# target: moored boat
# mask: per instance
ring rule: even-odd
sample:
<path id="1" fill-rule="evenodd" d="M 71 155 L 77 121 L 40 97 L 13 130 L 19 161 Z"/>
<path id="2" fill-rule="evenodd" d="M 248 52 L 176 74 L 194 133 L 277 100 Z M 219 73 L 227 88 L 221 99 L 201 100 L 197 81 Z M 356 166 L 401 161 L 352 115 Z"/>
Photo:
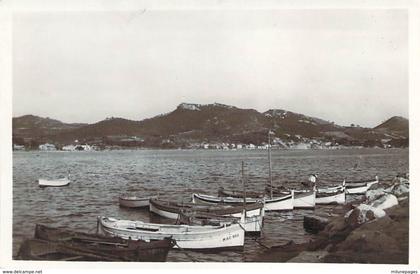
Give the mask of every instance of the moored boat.
<path id="1" fill-rule="evenodd" d="M 378 176 L 374 176 L 376 177 L 374 179 L 355 181 L 347 181 L 345 182 L 346 188 L 346 193 L 349 194 L 365 194 L 367 190 L 369 190 L 371 186 L 378 183 L 379 181 Z"/>
<path id="2" fill-rule="evenodd" d="M 210 224 L 215 225 L 219 225 L 233 223 L 237 223 L 244 229 L 247 234 L 260 234 L 262 230 L 263 224 L 263 214 L 251 216 L 247 216 L 244 211 L 241 217 L 224 216 L 212 214 L 196 212 L 186 212 L 180 214 L 180 218 L 176 221 L 182 224 L 193 225 L 206 225 Z"/>
<path id="3" fill-rule="evenodd" d="M 227 190 L 223 188 L 219 188 L 218 192 L 218 196 L 221 197 L 226 197 L 243 198 L 244 194 L 244 192 L 243 191 Z M 262 199 L 265 195 L 264 193 L 254 192 L 250 192 L 246 191 L 245 196 L 251 198 L 258 198 Z"/>
<path id="4" fill-rule="evenodd" d="M 226 224 L 218 226 L 199 226 L 177 225 L 146 223 L 141 221 L 121 220 L 99 216 L 98 221 L 100 231 L 107 235 L 117 236 L 126 239 L 139 239 L 148 241 L 153 240 L 160 240 L 169 237 L 175 240 L 177 244 L 175 248 L 204 250 L 209 249 L 218 249 L 243 248 L 244 242 L 244 231 L 239 224 Z"/>
<path id="5" fill-rule="evenodd" d="M 294 209 L 314 209 L 316 204 L 316 191 L 314 190 L 294 190 L 294 198 L 293 203 Z"/>
<path id="6" fill-rule="evenodd" d="M 67 248 L 61 243 L 37 239 L 26 239 L 21 245 L 17 254 L 17 258 L 21 260 L 47 260 L 70 261 L 116 261 L 120 258 L 110 255 L 96 254 L 82 250 L 76 250 Z"/>
<path id="7" fill-rule="evenodd" d="M 245 198 L 247 204 L 251 203 L 262 202 L 264 203 L 264 207 L 265 211 L 280 211 L 293 210 L 293 199 L 294 195 L 293 191 L 290 193 L 279 196 L 271 198 L 267 197 L 261 198 Z M 219 197 L 208 195 L 203 194 L 193 193 L 192 198 L 193 203 L 200 202 L 211 204 L 236 204 L 238 205 L 244 202 L 244 198 L 228 197 Z"/>
<path id="8" fill-rule="evenodd" d="M 70 184 L 70 180 L 66 177 L 67 178 L 54 179 L 56 180 L 39 179 L 38 182 L 39 187 L 59 187 L 66 186 Z"/>
<path id="9" fill-rule="evenodd" d="M 345 189 L 345 185 L 343 184 L 342 186 L 336 187 L 332 187 L 321 189 L 317 189 L 315 203 L 318 204 L 345 204 L 345 196 L 346 194 Z"/>
<path id="10" fill-rule="evenodd" d="M 150 200 L 150 211 L 160 216 L 172 219 L 178 219 L 180 213 L 185 212 L 194 212 L 206 214 L 213 214 L 217 215 L 238 217 L 240 218 L 243 214 L 244 208 L 247 216 L 255 216 L 264 215 L 264 203 L 250 203 L 246 204 L 245 208 L 242 205 L 233 204 L 227 205 L 209 204 L 183 203 L 173 202 L 154 198 Z"/>
<path id="11" fill-rule="evenodd" d="M 112 237 L 96 234 L 91 234 L 85 233 L 50 227 L 43 225 L 37 224 L 35 228 L 35 239 L 60 243 L 58 247 L 62 250 L 67 250 L 67 253 L 71 253 L 78 250 L 106 258 L 104 260 L 134 261 L 153 262 L 164 262 L 170 249 L 175 245 L 175 241 L 169 238 L 149 242 L 138 240 L 137 241 L 124 239 L 117 237 Z"/>
<path id="12" fill-rule="evenodd" d="M 311 189 L 289 189 L 283 186 L 276 186 L 271 189 L 273 190 L 272 191 L 273 195 L 285 194 L 289 193 L 293 190 L 294 194 L 293 201 L 293 209 L 314 209 L 315 207 L 316 192 L 315 188 Z M 266 192 L 269 192 L 271 187 L 270 186 L 266 186 Z"/>
<path id="13" fill-rule="evenodd" d="M 161 216 L 178 220 L 182 219 L 182 216 L 188 216 L 197 219 L 208 219 L 230 221 L 235 220 L 244 228 L 246 232 L 260 232 L 263 224 L 264 211 L 264 207 L 262 203 L 248 204 L 244 207 L 240 205 L 207 205 L 193 204 L 191 203 L 185 204 L 155 199 L 150 199 L 150 211 Z"/>
<path id="14" fill-rule="evenodd" d="M 119 205 L 123 207 L 134 208 L 148 207 L 149 205 L 149 201 L 150 197 L 142 197 L 132 196 L 125 194 L 119 196 Z"/>

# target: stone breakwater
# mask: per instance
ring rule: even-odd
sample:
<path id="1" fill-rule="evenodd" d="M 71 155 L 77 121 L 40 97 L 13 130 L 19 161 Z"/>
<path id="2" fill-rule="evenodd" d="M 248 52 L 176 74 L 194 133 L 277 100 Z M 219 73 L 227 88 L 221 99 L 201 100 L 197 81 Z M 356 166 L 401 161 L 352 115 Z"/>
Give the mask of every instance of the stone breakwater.
<path id="1" fill-rule="evenodd" d="M 307 243 L 297 244 L 290 242 L 285 245 L 268 250 L 260 256 L 259 261 L 265 261 L 315 263 L 353 263 L 408 264 L 409 238 L 409 182 L 407 178 L 397 177 L 394 180 L 380 183 L 367 192 L 365 196 L 356 202 L 347 205 L 344 209 L 343 213 L 330 219 L 318 217 L 305 217 L 303 224 L 306 231 L 316 234 L 316 238 Z"/>

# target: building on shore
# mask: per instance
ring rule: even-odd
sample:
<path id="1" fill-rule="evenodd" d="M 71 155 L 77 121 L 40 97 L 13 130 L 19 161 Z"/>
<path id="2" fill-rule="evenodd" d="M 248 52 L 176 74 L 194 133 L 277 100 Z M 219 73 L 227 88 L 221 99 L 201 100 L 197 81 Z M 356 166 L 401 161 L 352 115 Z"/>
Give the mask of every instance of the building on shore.
<path id="1" fill-rule="evenodd" d="M 13 150 L 25 150 L 25 146 L 23 145 L 21 145 L 13 144 Z"/>
<path id="2" fill-rule="evenodd" d="M 46 143 L 44 144 L 39 145 L 39 150 L 46 151 L 55 151 L 56 149 L 55 145 L 53 144 Z"/>

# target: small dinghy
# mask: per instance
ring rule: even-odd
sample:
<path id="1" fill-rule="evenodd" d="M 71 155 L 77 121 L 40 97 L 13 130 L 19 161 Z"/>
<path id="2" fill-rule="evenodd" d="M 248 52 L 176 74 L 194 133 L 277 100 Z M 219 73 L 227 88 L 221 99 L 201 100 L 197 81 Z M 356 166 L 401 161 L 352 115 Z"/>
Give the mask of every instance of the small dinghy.
<path id="1" fill-rule="evenodd" d="M 293 199 L 294 195 L 293 191 L 290 193 L 286 194 L 276 197 L 271 198 L 267 197 L 261 198 L 246 198 L 246 204 L 252 203 L 263 202 L 265 211 L 280 211 L 293 210 Z M 193 193 L 192 198 L 193 203 L 201 202 L 209 204 L 234 204 L 238 205 L 243 203 L 243 198 L 231 197 L 217 197 L 209 195 Z"/>
<path id="2" fill-rule="evenodd" d="M 122 194 L 124 195 L 119 196 L 119 204 L 121 207 L 136 208 L 148 207 L 149 205 L 149 203 L 150 197 L 145 198 L 143 197 L 131 196 L 126 194 Z"/>
<path id="3" fill-rule="evenodd" d="M 194 219 L 199 219 L 206 220 L 204 219 L 222 220 L 227 222 L 235 220 L 244 228 L 246 232 L 253 233 L 260 233 L 263 224 L 264 208 L 263 204 L 248 204 L 244 207 L 240 205 L 233 206 L 225 205 L 212 205 L 186 204 L 160 200 L 158 199 L 150 199 L 150 211 L 160 216 L 178 220 L 182 219 L 182 216 L 188 216 Z"/>
<path id="4" fill-rule="evenodd" d="M 67 178 L 62 178 L 53 180 L 41 179 L 38 180 L 39 184 L 39 187 L 61 187 L 66 186 L 70 184 L 70 180 L 66 177 Z"/>
<path id="5" fill-rule="evenodd" d="M 106 235 L 117 236 L 126 239 L 131 239 L 135 240 L 139 239 L 147 241 L 154 240 L 159 240 L 170 237 L 177 242 L 175 248 L 204 250 L 211 249 L 235 249 L 239 248 L 243 249 L 244 241 L 244 231 L 239 224 L 226 224 L 218 226 L 198 226 L 161 224 L 147 223 L 140 221 L 121 220 L 98 216 L 99 230 Z"/>
<path id="6" fill-rule="evenodd" d="M 110 261 L 132 261 L 155 262 L 164 262 L 170 249 L 174 246 L 175 241 L 168 238 L 161 240 L 147 242 L 139 240 L 136 241 L 119 238 L 73 231 L 50 227 L 43 225 L 37 224 L 35 228 L 35 239 L 60 243 L 59 247 L 61 251 L 65 251 L 70 254 L 76 254 L 80 250 L 87 254 L 87 253 L 104 258 L 100 260 Z"/>

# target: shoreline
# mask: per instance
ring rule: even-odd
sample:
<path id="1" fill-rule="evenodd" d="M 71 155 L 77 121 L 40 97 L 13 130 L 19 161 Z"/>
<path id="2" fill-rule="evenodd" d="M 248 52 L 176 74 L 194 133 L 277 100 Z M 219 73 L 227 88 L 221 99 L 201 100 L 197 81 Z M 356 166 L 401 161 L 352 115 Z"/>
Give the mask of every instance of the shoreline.
<path id="1" fill-rule="evenodd" d="M 314 225 L 315 240 L 303 243 L 297 244 L 292 241 L 283 246 L 271 248 L 259 256 L 258 261 L 265 262 L 317 263 L 357 263 L 380 264 L 409 264 L 409 192 L 401 191 L 410 185 L 407 179 L 407 183 L 383 182 L 369 192 L 378 196 L 368 203 L 375 205 L 385 206 L 392 198 L 398 200 L 398 204 L 385 209 L 386 215 L 381 217 L 372 216 L 372 212 L 361 212 L 360 205 L 367 203 L 367 199 L 363 198 L 343 207 L 343 212 L 339 216 L 333 217 L 325 221 L 318 217 L 320 227 L 319 232 Z"/>

